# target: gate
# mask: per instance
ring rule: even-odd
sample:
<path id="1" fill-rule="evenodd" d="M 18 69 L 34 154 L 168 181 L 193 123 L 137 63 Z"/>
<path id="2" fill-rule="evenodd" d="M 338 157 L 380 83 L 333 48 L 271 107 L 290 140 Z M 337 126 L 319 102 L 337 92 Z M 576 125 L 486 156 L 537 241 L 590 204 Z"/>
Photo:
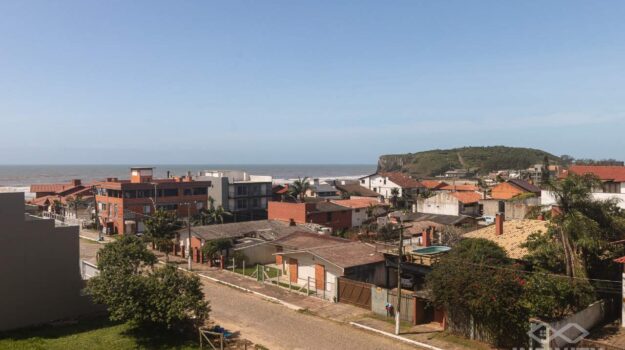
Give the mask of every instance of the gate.
<path id="1" fill-rule="evenodd" d="M 338 284 L 338 302 L 342 302 L 347 303 L 370 310 L 371 310 L 371 301 L 372 285 L 368 283 L 351 280 L 340 276 L 337 280 Z"/>

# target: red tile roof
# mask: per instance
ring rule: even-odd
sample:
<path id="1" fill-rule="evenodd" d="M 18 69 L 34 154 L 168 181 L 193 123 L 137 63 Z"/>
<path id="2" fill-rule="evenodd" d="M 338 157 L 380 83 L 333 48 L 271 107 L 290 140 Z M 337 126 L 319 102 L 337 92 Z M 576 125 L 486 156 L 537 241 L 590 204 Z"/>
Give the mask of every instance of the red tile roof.
<path id="1" fill-rule="evenodd" d="M 44 192 L 48 192 L 55 193 L 64 191 L 70 188 L 74 187 L 74 185 L 72 184 L 34 184 L 30 186 L 30 190 L 29 192 L 33 193 Z"/>
<path id="2" fill-rule="evenodd" d="M 593 174 L 601 180 L 609 180 L 617 182 L 625 182 L 625 166 L 592 166 L 574 165 L 569 168 L 569 172 L 580 175 L 589 174 Z"/>
<path id="3" fill-rule="evenodd" d="M 464 204 L 469 204 L 478 202 L 483 197 L 482 194 L 475 192 L 454 192 L 450 194 L 458 199 L 458 200 Z"/>
<path id="4" fill-rule="evenodd" d="M 430 180 L 422 180 L 421 183 L 422 184 L 427 188 L 430 189 L 439 189 L 445 186 L 448 186 L 448 184 L 442 181 Z"/>
<path id="5" fill-rule="evenodd" d="M 353 198 L 341 200 L 332 200 L 332 203 L 337 204 L 341 206 L 352 208 L 354 209 L 365 208 L 369 207 L 371 205 L 383 205 L 377 198 Z"/>
<path id="6" fill-rule="evenodd" d="M 474 192 L 479 190 L 478 186 L 462 184 L 464 185 L 447 185 L 440 188 L 441 190 L 452 191 L 467 191 Z"/>
<path id="7" fill-rule="evenodd" d="M 613 260 L 613 261 L 618 263 L 625 264 L 625 256 L 618 258 Z"/>
<path id="8" fill-rule="evenodd" d="M 425 187 L 423 184 L 416 180 L 415 180 L 404 174 L 399 172 L 381 172 L 383 173 L 378 173 L 378 175 L 386 177 L 391 181 L 396 184 L 403 188 L 412 188 Z"/>

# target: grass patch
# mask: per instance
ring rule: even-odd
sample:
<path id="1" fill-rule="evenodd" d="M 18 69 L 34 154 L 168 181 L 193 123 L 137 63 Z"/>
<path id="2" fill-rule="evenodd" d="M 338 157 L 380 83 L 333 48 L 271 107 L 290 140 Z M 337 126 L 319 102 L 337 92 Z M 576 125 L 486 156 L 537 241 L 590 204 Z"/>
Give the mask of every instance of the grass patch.
<path id="1" fill-rule="evenodd" d="M 239 274 L 243 274 L 247 276 L 252 276 L 252 275 L 256 276 L 258 270 L 258 273 L 262 273 L 263 265 L 257 264 L 258 265 L 246 266 L 245 270 L 244 272 L 242 267 L 234 268 L 234 272 Z M 280 270 L 275 268 L 269 267 L 265 267 L 265 271 L 269 277 L 270 278 L 274 278 L 279 276 L 280 274 Z M 231 268 L 230 271 L 232 271 Z"/>
<path id="2" fill-rule="evenodd" d="M 97 318 L 95 319 L 85 319 L 73 324 L 53 326 L 51 325 L 0 333 L 0 349 L 22 350 L 57 350 L 80 349 L 98 350 L 119 349 L 124 350 L 129 349 L 154 349 L 158 350 L 171 349 L 184 350 L 199 349 L 198 342 L 195 334 L 184 335 L 177 333 L 168 333 L 160 331 L 151 331 L 139 330 L 126 323 L 118 323 L 110 321 L 106 318 Z"/>

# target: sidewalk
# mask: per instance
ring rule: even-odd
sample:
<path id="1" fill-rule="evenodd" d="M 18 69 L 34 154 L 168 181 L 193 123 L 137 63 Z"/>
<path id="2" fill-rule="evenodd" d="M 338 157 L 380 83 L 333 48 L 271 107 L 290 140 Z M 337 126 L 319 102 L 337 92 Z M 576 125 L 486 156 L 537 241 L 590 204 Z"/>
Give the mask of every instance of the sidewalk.
<path id="1" fill-rule="evenodd" d="M 295 293 L 271 284 L 259 282 L 254 279 L 226 270 L 222 270 L 215 267 L 209 267 L 205 264 L 192 263 L 193 271 L 203 277 L 222 282 L 260 295 L 266 299 L 275 299 L 280 301 L 288 307 L 298 309 L 302 312 L 334 321 L 348 324 L 355 323 L 394 335 L 394 321 L 377 315 L 366 309 L 343 303 L 335 303 L 318 298 Z M 427 344 L 437 348 L 456 350 L 479 349 L 492 349 L 485 344 L 450 335 L 442 331 L 438 324 L 428 324 L 415 326 L 402 324 L 400 337 Z M 170 255 L 169 260 L 183 269 L 187 269 L 187 260 L 180 257 Z M 160 259 L 164 261 L 164 253 L 155 252 Z"/>
<path id="2" fill-rule="evenodd" d="M 98 241 L 99 235 L 98 231 L 82 228 L 82 226 L 79 230 L 79 237 L 85 239 L 93 241 L 98 242 L 106 243 L 114 241 L 114 240 L 113 236 L 108 236 L 104 234 L 102 234 L 102 236 L 104 240 L 102 241 Z"/>

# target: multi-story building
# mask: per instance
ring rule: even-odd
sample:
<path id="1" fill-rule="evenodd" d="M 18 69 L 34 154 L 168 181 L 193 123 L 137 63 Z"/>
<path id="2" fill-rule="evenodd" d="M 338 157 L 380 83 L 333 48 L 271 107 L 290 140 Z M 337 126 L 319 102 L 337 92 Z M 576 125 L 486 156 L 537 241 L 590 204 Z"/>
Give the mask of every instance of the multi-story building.
<path id="1" fill-rule="evenodd" d="M 360 185 L 374 191 L 386 199 L 392 198 L 392 190 L 397 188 L 399 197 L 409 197 L 414 196 L 418 193 L 420 189 L 425 189 L 425 186 L 418 181 L 402 173 L 396 172 L 381 172 L 360 178 Z"/>
<path id="2" fill-rule="evenodd" d="M 335 232 L 352 228 L 352 208 L 339 205 L 333 203 L 328 200 L 312 201 L 302 203 L 296 202 L 284 202 L 270 201 L 268 209 L 269 219 L 289 222 L 293 224 L 315 224 L 331 228 Z"/>
<path id="3" fill-rule="evenodd" d="M 96 198 L 99 220 L 105 232 L 122 234 L 135 233 L 142 233 L 145 228 L 143 223 L 146 217 L 154 213 L 155 209 L 173 210 L 182 218 L 195 215 L 201 209 L 207 205 L 208 197 L 208 190 L 213 182 L 202 180 L 195 180 L 189 175 L 182 177 L 176 177 L 164 179 L 153 179 L 153 168 L 136 168 L 131 168 L 131 175 L 130 180 L 120 180 L 116 178 L 108 178 L 104 181 L 95 183 L 96 189 Z"/>
<path id="4" fill-rule="evenodd" d="M 25 213 L 24 193 L 15 193 L 0 193 L 0 245 L 2 249 L 0 256 L 0 279 L 2 283 L 2 297 L 0 303 L 1 314 L 0 319 L 0 331 L 49 323 L 55 321 L 77 318 L 102 309 L 94 306 L 89 297 L 80 292 L 85 287 L 80 274 L 79 255 L 79 226 L 56 225 L 54 220 L 38 218 Z"/>
<path id="5" fill-rule="evenodd" d="M 251 175 L 244 171 L 236 170 L 206 170 L 199 173 L 198 180 L 210 181 L 212 185 L 208 189 L 208 194 L 214 201 L 214 206 L 221 206 L 232 214 L 231 220 L 235 221 L 262 220 L 267 219 L 267 204 L 272 198 L 272 176 Z"/>

